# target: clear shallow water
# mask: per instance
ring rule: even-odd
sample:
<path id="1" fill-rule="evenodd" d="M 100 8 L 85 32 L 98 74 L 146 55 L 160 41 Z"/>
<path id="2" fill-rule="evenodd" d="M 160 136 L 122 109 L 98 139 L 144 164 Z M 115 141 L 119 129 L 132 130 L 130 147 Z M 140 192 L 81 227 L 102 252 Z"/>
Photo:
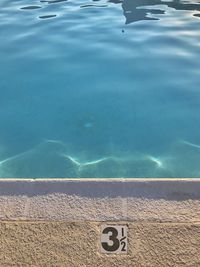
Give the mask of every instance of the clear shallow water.
<path id="1" fill-rule="evenodd" d="M 200 1 L 129 0 L 119 1 L 71 1 L 1 0 L 0 5 L 0 135 L 0 177 L 172 177 L 200 177 L 200 20 Z"/>

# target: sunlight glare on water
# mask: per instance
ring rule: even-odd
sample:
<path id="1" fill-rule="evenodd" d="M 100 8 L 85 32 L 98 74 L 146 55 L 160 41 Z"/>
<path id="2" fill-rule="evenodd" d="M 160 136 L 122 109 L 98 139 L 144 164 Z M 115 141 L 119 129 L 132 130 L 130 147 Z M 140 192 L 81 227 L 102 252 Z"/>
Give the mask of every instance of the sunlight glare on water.
<path id="1" fill-rule="evenodd" d="M 0 5 L 0 133 L 0 177 L 32 178 L 45 177 L 163 177 L 200 177 L 200 60 L 200 5 L 199 1 L 161 0 L 112 0 L 108 1 L 60 0 L 1 0 Z"/>

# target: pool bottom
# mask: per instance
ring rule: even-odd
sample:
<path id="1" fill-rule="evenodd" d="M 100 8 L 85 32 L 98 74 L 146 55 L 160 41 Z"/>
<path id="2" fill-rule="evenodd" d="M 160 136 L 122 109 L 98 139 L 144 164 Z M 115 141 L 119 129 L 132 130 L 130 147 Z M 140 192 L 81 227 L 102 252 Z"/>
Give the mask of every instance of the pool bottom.
<path id="1" fill-rule="evenodd" d="M 112 151 L 106 155 L 93 155 L 93 157 L 84 151 L 79 153 L 69 152 L 67 145 L 60 141 L 54 140 L 45 140 L 43 143 L 27 151 L 0 160 L 0 178 L 74 178 L 152 178 L 176 178 L 191 177 L 196 178 L 200 177 L 200 170 L 199 166 L 200 154 L 199 155 L 200 146 L 185 140 L 180 140 L 170 146 L 167 152 L 160 155 L 158 155 L 147 153 L 122 151 L 122 152 L 112 149 Z"/>

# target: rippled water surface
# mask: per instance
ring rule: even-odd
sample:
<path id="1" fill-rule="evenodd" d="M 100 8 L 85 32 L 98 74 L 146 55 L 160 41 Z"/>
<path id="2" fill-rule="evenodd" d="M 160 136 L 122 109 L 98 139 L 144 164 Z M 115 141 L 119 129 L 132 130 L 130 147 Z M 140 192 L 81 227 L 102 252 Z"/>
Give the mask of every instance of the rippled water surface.
<path id="1" fill-rule="evenodd" d="M 0 0 L 0 162 L 0 177 L 172 177 L 200 177 L 200 1 L 138 0 L 89 1 L 79 0 Z"/>

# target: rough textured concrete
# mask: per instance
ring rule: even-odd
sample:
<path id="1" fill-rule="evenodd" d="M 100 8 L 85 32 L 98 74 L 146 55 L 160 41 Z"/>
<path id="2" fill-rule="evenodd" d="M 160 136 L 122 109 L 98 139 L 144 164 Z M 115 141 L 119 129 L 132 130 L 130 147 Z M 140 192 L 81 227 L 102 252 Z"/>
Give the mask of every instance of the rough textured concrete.
<path id="1" fill-rule="evenodd" d="M 3 267 L 35 267 L 39 266 L 43 267 L 60 267 L 64 266 L 69 267 L 117 267 L 121 266 L 126 267 L 165 267 L 169 266 L 176 267 L 200 267 L 200 224 L 180 223 L 128 223 L 129 231 L 129 249 L 127 255 L 107 255 L 99 253 L 99 223 L 93 222 L 34 222 L 0 222 L 0 266 Z"/>
<path id="2" fill-rule="evenodd" d="M 85 179 L 75 180 L 65 179 L 61 180 L 57 179 L 47 180 L 0 180 L 0 220 L 39 220 L 90 221 L 122 220 L 131 221 L 144 221 L 183 222 L 200 221 L 200 180 L 190 179 L 169 180 L 165 179 L 158 180 L 148 179 L 125 179 L 89 180 Z"/>
<path id="3" fill-rule="evenodd" d="M 38 267 L 117 267 L 121 266 L 127 267 L 200 267 L 200 180 L 196 179 L 161 180 L 157 179 L 128 179 L 86 180 L 55 179 L 53 180 L 0 180 L 0 267 Z M 100 253 L 100 225 L 105 222 L 128 224 L 128 254 L 120 255 L 115 254 L 109 255 Z"/>

